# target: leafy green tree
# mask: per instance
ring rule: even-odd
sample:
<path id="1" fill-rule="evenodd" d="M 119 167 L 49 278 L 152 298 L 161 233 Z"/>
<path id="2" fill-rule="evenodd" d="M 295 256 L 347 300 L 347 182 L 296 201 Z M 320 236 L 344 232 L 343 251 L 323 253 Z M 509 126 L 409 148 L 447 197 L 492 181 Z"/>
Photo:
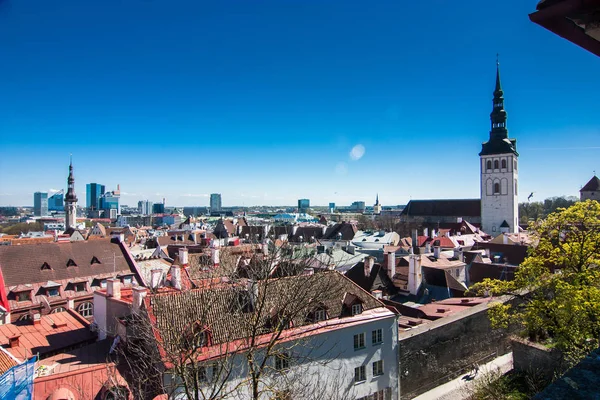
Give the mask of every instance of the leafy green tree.
<path id="1" fill-rule="evenodd" d="M 514 280 L 509 282 L 489 279 L 473 286 L 470 291 L 480 294 L 504 295 L 508 294 L 520 297 L 523 301 L 520 305 L 498 304 L 490 309 L 490 318 L 494 327 L 506 327 L 510 324 L 516 324 L 524 329 L 530 339 L 545 343 L 563 351 L 569 361 L 575 361 L 599 346 L 600 332 L 600 202 L 589 200 L 584 202 L 579 202 L 566 209 L 560 209 L 534 224 L 532 230 L 536 244 L 531 248 L 528 256 L 516 272 Z"/>

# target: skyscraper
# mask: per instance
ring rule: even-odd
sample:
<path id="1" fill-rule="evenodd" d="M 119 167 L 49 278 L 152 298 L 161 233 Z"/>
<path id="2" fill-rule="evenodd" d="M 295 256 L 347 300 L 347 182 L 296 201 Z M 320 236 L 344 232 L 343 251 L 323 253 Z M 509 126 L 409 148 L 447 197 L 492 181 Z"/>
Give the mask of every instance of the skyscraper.
<path id="1" fill-rule="evenodd" d="M 217 193 L 214 193 L 210 195 L 210 211 L 213 212 L 217 212 L 221 211 L 222 205 L 221 198 L 221 194 Z"/>
<path id="2" fill-rule="evenodd" d="M 48 215 L 48 193 L 44 192 L 34 192 L 34 216 L 44 216 Z"/>
<path id="3" fill-rule="evenodd" d="M 90 183 L 86 185 L 86 207 L 90 210 L 96 210 L 100 209 L 99 199 L 105 192 L 105 186 L 97 183 Z"/>
<path id="4" fill-rule="evenodd" d="M 62 190 L 49 197 L 48 200 L 48 210 L 51 211 L 63 211 L 64 209 L 64 191 Z"/>
<path id="5" fill-rule="evenodd" d="M 153 202 L 151 202 L 147 200 L 143 200 L 138 202 L 138 210 L 141 215 L 148 215 L 152 214 L 153 208 Z"/>
<path id="6" fill-rule="evenodd" d="M 68 183 L 68 187 L 67 192 L 64 199 L 65 205 L 65 229 L 74 228 L 76 227 L 76 213 L 77 203 L 78 199 L 75 193 L 74 184 L 73 168 L 71 159 L 69 167 Z"/>
<path id="7" fill-rule="evenodd" d="M 483 231 L 494 236 L 502 232 L 518 233 L 518 189 L 517 185 L 518 175 L 517 171 L 519 155 L 516 150 L 516 139 L 509 138 L 506 126 L 507 114 L 504 108 L 504 101 L 499 72 L 499 65 L 497 61 L 497 68 L 495 89 L 493 93 L 493 109 L 490 115 L 491 123 L 491 128 L 488 141 L 482 144 L 482 149 L 479 154 L 480 158 L 481 182 L 481 222 Z"/>
<path id="8" fill-rule="evenodd" d="M 310 200 L 308 199 L 299 199 L 298 202 L 298 212 L 301 213 L 307 213 L 310 207 Z"/>

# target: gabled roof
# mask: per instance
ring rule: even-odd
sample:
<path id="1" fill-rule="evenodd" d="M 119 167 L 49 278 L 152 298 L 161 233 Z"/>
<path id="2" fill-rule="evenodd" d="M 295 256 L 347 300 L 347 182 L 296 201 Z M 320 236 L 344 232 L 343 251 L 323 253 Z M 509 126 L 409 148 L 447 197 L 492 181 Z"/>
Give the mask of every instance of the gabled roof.
<path id="1" fill-rule="evenodd" d="M 580 191 L 581 192 L 596 191 L 600 191 L 600 180 L 597 176 L 593 176 Z"/>
<path id="2" fill-rule="evenodd" d="M 358 230 L 357 225 L 343 221 L 332 226 L 327 229 L 322 239 L 335 240 L 346 240 L 344 241 L 353 240 Z M 338 235 L 341 234 L 341 237 Z"/>
<path id="3" fill-rule="evenodd" d="M 316 298 L 323 298 L 322 304 L 327 310 L 328 318 L 337 318 L 343 316 L 345 311 L 342 301 L 347 292 L 355 296 L 362 302 L 364 311 L 384 306 L 383 304 L 354 284 L 338 272 L 333 271 L 268 280 L 268 284 L 260 280 L 256 285 L 258 289 L 257 298 L 265 297 L 264 315 L 256 315 L 253 310 L 246 311 L 239 306 L 249 302 L 251 294 L 244 286 L 222 285 L 209 289 L 196 289 L 180 292 L 171 291 L 147 296 L 144 302 L 151 319 L 156 321 L 158 340 L 163 339 L 165 343 L 178 343 L 177 335 L 189 328 L 191 324 L 199 322 L 210 330 L 212 344 L 220 344 L 244 338 L 247 333 L 245 326 L 246 319 L 257 318 L 265 321 L 263 334 L 271 332 L 266 323 L 274 306 L 282 303 L 281 295 L 291 295 L 290 288 L 302 287 L 308 290 L 314 290 Z M 310 323 L 302 313 L 297 313 L 297 318 L 292 322 L 294 327 L 299 327 Z M 308 302 L 311 297 L 308 293 L 304 293 Z M 319 290 L 325 290 L 327 295 L 323 295 Z"/>
<path id="4" fill-rule="evenodd" d="M 68 279 L 98 275 L 113 272 L 130 271 L 131 269 L 127 259 L 128 255 L 120 243 L 114 242 L 108 239 L 98 239 L 100 240 L 59 243 L 48 243 L 25 246 L 0 246 L 0 259 L 5 285 L 10 286 Z M 77 267 L 68 267 L 67 263 L 70 258 L 77 264 Z M 50 265 L 52 269 L 39 270 L 44 263 Z M 101 263 L 90 264 L 95 256 Z"/>

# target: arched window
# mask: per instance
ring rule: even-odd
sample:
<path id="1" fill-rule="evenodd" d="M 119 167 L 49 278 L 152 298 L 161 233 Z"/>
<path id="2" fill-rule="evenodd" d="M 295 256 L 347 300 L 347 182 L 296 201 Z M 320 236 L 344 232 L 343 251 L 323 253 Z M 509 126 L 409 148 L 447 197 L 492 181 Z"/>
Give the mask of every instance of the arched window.
<path id="1" fill-rule="evenodd" d="M 494 169 L 499 169 L 499 164 L 498 160 L 495 160 L 494 163 Z"/>
<path id="2" fill-rule="evenodd" d="M 514 160 L 514 168 L 513 168 L 516 172 L 517 168 L 517 160 Z"/>
<path id="3" fill-rule="evenodd" d="M 517 195 L 518 192 L 517 187 L 517 182 L 515 179 L 515 193 L 513 194 Z"/>
<path id="4" fill-rule="evenodd" d="M 492 169 L 492 165 L 491 160 L 488 160 L 487 163 L 487 170 L 491 170 Z"/>
<path id="5" fill-rule="evenodd" d="M 67 310 L 63 307 L 58 307 L 54 308 L 51 312 L 52 313 L 57 313 L 66 311 Z"/>
<path id="6" fill-rule="evenodd" d="M 501 163 L 501 167 L 502 169 L 506 169 L 507 167 L 507 163 L 505 159 L 502 159 Z"/>
<path id="7" fill-rule="evenodd" d="M 90 302 L 85 302 L 80 304 L 77 308 L 77 312 L 84 317 L 88 318 L 93 316 L 93 304 Z"/>
<path id="8" fill-rule="evenodd" d="M 28 321 L 32 320 L 32 316 L 29 314 L 25 314 L 21 316 L 20 316 L 17 321 Z"/>
<path id="9" fill-rule="evenodd" d="M 499 194 L 500 192 L 500 185 L 497 181 L 495 184 L 494 182 L 494 194 Z"/>

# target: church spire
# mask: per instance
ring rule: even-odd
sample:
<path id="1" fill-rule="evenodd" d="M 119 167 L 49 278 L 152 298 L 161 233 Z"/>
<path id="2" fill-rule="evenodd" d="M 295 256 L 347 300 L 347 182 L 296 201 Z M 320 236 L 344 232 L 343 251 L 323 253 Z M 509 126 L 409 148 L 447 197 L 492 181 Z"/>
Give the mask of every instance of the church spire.
<path id="1" fill-rule="evenodd" d="M 76 196 L 74 186 L 74 182 L 75 182 L 73 174 L 72 156 L 71 154 L 70 161 L 69 170 L 69 174 L 67 182 L 68 182 L 68 187 L 67 192 L 65 198 L 65 202 L 74 203 L 78 201 L 78 200 Z"/>
<path id="2" fill-rule="evenodd" d="M 497 54 L 496 64 L 497 68 L 496 75 L 496 80 L 493 101 L 493 109 L 490 115 L 491 123 L 490 139 L 504 139 L 508 137 L 506 126 L 507 115 L 504 109 L 504 100 L 500 77 L 498 56 Z"/>

